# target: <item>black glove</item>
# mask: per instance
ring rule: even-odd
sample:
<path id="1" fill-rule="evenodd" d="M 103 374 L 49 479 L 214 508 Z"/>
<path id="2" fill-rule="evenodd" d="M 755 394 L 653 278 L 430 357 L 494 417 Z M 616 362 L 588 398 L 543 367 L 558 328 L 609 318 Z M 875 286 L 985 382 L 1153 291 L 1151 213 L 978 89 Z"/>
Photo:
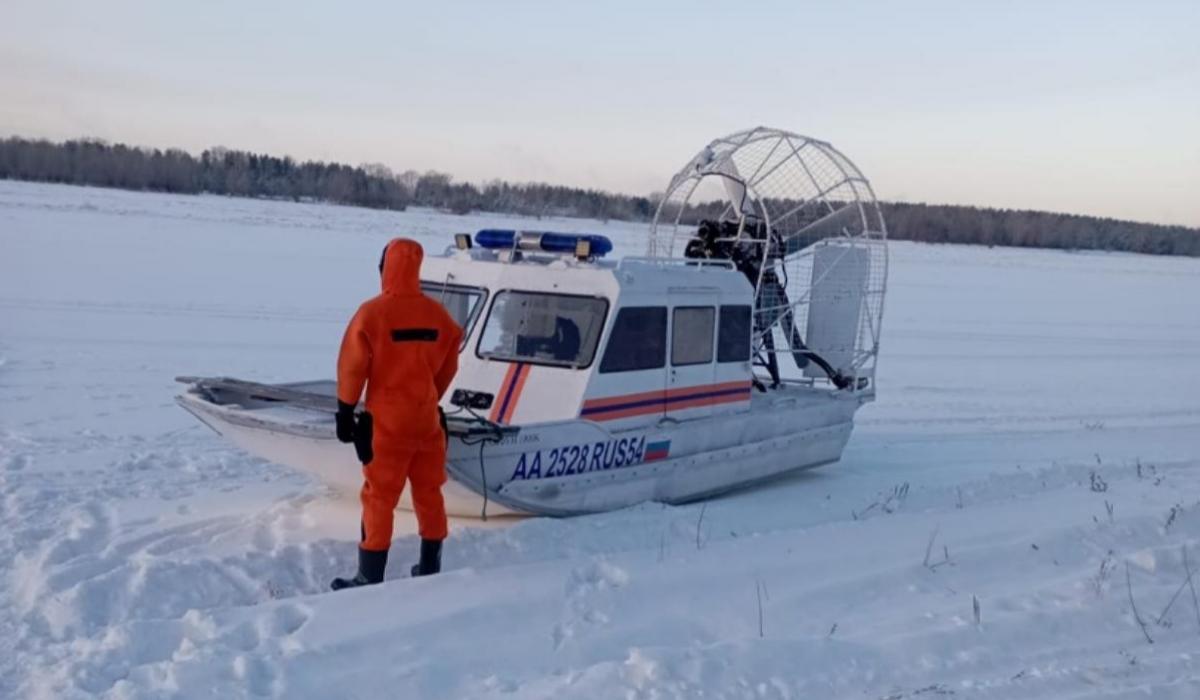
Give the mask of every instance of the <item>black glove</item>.
<path id="1" fill-rule="evenodd" d="M 336 431 L 337 439 L 343 443 L 349 443 L 354 442 L 355 436 L 355 415 L 354 417 L 355 406 L 339 400 L 336 416 Z"/>

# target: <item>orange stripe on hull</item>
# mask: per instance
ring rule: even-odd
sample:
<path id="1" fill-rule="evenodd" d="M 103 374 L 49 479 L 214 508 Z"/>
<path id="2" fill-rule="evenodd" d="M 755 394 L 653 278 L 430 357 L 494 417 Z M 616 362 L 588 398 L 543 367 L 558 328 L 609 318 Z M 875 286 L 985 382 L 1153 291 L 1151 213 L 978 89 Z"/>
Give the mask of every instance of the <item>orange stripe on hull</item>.
<path id="1" fill-rule="evenodd" d="M 583 403 L 583 409 L 592 410 L 634 402 L 647 401 L 656 399 L 663 400 L 694 393 L 705 393 L 737 389 L 744 389 L 749 392 L 752 384 L 746 381 L 735 381 L 709 385 L 701 385 L 665 390 L 661 390 L 588 400 Z"/>
<path id="2" fill-rule="evenodd" d="M 515 410 L 531 371 L 531 365 L 521 365 L 517 372 L 516 384 L 512 391 L 507 410 L 501 418 L 501 423 L 506 424 L 510 423 L 515 412 Z"/>
<path id="3" fill-rule="evenodd" d="M 501 421 L 501 411 L 504 406 L 504 399 L 508 395 L 511 384 L 519 367 L 519 364 L 510 364 L 498 392 L 495 397 L 491 412 L 489 418 L 492 422 L 497 423 Z"/>
<path id="4" fill-rule="evenodd" d="M 667 395 L 665 390 L 654 391 L 588 400 L 584 402 L 583 408 L 588 409 L 596 409 L 608 406 L 646 400 L 663 399 Z"/>
<path id="5" fill-rule="evenodd" d="M 751 382 L 737 381 L 710 385 L 702 385 L 673 389 L 668 391 L 646 392 L 594 400 L 584 403 L 582 417 L 598 421 L 606 421 L 658 413 L 668 410 L 683 410 L 732 403 L 748 402 L 751 398 Z"/>

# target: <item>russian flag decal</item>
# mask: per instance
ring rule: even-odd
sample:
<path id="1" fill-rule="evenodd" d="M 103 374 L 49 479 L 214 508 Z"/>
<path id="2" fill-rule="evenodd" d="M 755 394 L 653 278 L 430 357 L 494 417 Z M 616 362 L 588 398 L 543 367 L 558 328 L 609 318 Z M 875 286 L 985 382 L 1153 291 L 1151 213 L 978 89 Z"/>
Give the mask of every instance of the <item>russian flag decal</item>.
<path id="1" fill-rule="evenodd" d="M 659 440 L 661 441 L 647 442 L 643 462 L 650 462 L 663 460 L 669 457 L 671 440 Z"/>

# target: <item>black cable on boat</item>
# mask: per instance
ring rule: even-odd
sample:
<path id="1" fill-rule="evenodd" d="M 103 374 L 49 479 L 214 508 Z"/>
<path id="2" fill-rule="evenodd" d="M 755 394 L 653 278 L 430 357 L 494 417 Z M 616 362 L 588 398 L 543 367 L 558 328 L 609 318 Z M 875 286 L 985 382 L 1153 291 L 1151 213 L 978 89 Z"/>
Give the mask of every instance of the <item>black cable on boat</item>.
<path id="1" fill-rule="evenodd" d="M 489 502 L 484 453 L 485 446 L 490 442 L 499 443 L 503 436 L 503 431 L 500 425 L 480 415 L 469 407 L 463 406 L 453 413 L 447 415 L 456 415 L 464 411 L 477 421 L 481 423 L 490 430 L 476 442 L 463 436 L 459 438 L 464 444 L 469 445 L 479 444 L 479 463 L 481 478 L 481 488 L 483 500 L 481 511 L 481 520 L 487 522 L 487 507 Z"/>
<path id="2" fill-rule="evenodd" d="M 488 441 L 485 440 L 480 441 L 479 459 L 479 463 L 481 475 L 481 489 L 483 496 L 483 500 L 481 508 L 481 520 L 487 522 L 487 506 L 489 501 L 488 494 L 488 487 L 486 479 L 486 473 L 484 455 L 484 448 Z"/>

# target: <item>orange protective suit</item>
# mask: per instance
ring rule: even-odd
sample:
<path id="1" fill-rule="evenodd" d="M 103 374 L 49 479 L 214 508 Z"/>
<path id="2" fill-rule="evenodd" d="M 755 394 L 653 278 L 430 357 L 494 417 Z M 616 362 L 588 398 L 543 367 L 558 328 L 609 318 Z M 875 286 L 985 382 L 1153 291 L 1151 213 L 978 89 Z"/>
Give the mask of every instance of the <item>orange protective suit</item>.
<path id="1" fill-rule="evenodd" d="M 397 237 L 386 246 L 382 263 L 382 293 L 362 304 L 346 329 L 338 358 L 337 393 L 339 401 L 356 405 L 366 385 L 366 407 L 374 419 L 373 458 L 363 469 L 365 483 L 361 491 L 362 515 L 362 549 L 373 551 L 389 550 L 392 537 L 394 512 L 407 480 L 412 486 L 411 496 L 422 540 L 443 540 L 448 532 L 441 487 L 445 482 L 446 438 L 439 423 L 438 402 L 455 376 L 462 331 L 441 305 L 420 292 L 419 272 L 423 254 L 419 243 Z"/>

